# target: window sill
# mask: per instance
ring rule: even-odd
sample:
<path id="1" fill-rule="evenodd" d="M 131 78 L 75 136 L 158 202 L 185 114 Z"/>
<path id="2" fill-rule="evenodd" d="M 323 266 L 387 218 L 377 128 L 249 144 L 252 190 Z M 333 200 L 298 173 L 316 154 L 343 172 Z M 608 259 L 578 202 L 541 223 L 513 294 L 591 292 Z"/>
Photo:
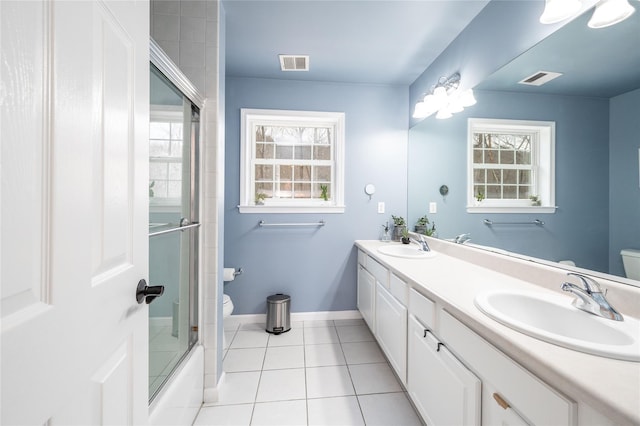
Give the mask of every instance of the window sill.
<path id="1" fill-rule="evenodd" d="M 518 213 L 531 213 L 552 214 L 556 212 L 557 206 L 512 206 L 514 207 L 500 206 L 480 205 L 478 206 L 466 206 L 467 213 L 503 213 L 507 214 Z"/>
<path id="2" fill-rule="evenodd" d="M 287 213 L 291 214 L 298 213 L 324 213 L 331 214 L 333 213 L 340 214 L 345 212 L 345 206 L 319 206 L 321 205 L 313 206 L 280 206 L 258 205 L 239 205 L 238 208 L 240 213 Z"/>

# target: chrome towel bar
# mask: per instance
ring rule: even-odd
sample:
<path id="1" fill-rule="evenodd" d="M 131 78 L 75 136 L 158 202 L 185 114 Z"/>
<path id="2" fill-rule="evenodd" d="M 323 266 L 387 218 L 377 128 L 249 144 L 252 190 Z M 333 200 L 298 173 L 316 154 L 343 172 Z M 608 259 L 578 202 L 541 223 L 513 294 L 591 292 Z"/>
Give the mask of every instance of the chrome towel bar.
<path id="1" fill-rule="evenodd" d="M 147 235 L 150 237 L 154 236 L 161 235 L 178 231 L 183 231 L 187 229 L 199 227 L 201 223 L 190 223 L 190 224 L 182 226 L 175 227 L 170 229 L 161 230 L 161 231 L 151 232 Z"/>
<path id="2" fill-rule="evenodd" d="M 497 225 L 532 225 L 543 226 L 544 222 L 538 219 L 532 220 L 534 221 L 524 222 L 495 222 L 489 219 L 485 219 L 484 218 L 483 223 L 488 226 Z"/>
<path id="3" fill-rule="evenodd" d="M 263 219 L 257 224 L 261 227 L 294 227 L 317 226 L 321 227 L 326 224 L 324 220 L 320 220 L 319 222 L 314 222 L 292 223 L 266 223 Z"/>

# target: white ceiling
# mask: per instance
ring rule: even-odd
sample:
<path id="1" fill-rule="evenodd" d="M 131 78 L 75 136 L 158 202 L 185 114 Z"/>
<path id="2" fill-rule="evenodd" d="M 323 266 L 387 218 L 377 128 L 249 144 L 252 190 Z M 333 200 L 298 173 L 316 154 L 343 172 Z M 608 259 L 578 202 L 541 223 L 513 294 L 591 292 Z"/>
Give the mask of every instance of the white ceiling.
<path id="1" fill-rule="evenodd" d="M 487 4 L 489 0 L 281 0 L 223 0 L 226 17 L 226 71 L 228 76 L 362 83 L 410 85 Z M 310 72 L 280 72 L 278 54 L 299 54 L 310 55 Z"/>

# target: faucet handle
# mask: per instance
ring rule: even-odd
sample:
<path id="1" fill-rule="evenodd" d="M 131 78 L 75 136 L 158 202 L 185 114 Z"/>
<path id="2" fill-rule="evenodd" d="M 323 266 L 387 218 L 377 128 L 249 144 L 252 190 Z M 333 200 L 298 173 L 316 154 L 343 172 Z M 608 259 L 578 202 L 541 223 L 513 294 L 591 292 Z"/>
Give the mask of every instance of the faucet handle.
<path id="1" fill-rule="evenodd" d="M 581 281 L 585 290 L 590 294 L 595 293 L 602 293 L 601 288 L 598 282 L 591 278 L 581 274 L 572 272 L 570 272 L 566 275 L 578 277 Z"/>

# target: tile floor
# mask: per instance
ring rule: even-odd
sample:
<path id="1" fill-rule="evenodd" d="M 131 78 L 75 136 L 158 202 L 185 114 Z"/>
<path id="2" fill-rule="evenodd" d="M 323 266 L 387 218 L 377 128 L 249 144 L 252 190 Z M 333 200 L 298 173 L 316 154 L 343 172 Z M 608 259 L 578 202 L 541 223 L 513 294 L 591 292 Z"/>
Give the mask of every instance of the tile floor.
<path id="1" fill-rule="evenodd" d="M 399 382 L 363 320 L 339 320 L 333 321 L 309 321 L 293 323 L 291 331 L 280 335 L 270 335 L 264 331 L 264 324 L 243 324 L 237 329 L 225 330 L 226 344 L 223 368 L 226 374 L 218 403 L 203 405 L 193 425 L 344 425 L 422 425 Z"/>
<path id="2" fill-rule="evenodd" d="M 153 395 L 159 388 L 178 362 L 184 350 L 180 351 L 179 343 L 177 337 L 172 336 L 172 328 L 171 324 L 164 321 L 154 321 L 150 319 L 149 326 L 149 395 Z"/>

